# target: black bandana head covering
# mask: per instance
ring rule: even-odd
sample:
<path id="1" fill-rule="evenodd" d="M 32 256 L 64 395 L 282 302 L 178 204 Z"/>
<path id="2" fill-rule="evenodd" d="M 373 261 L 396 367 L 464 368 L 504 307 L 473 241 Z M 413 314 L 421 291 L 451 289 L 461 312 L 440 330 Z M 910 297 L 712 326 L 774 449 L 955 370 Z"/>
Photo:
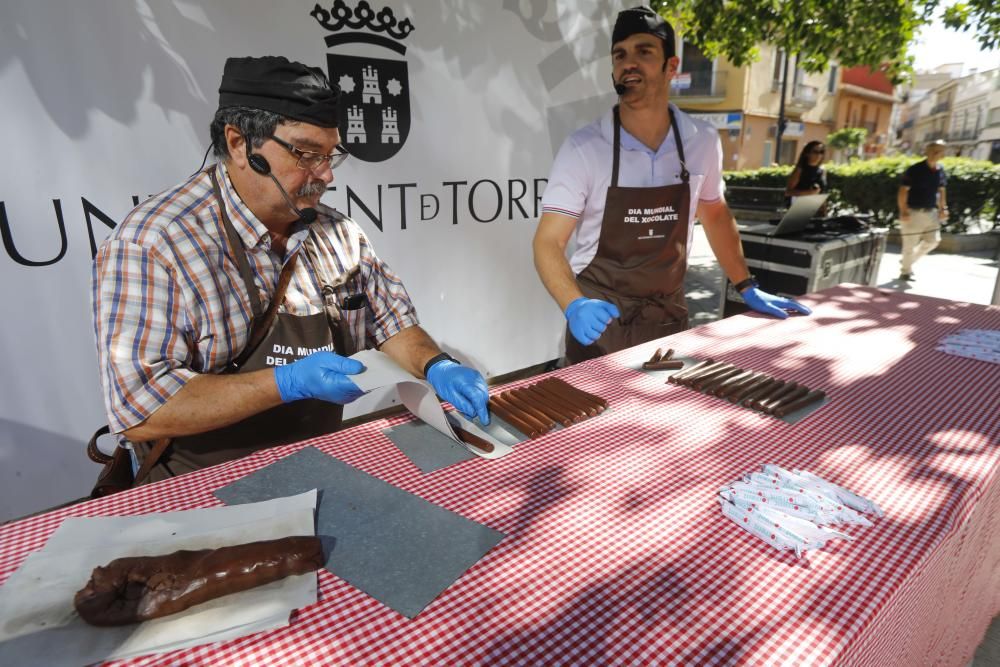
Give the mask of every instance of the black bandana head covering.
<path id="1" fill-rule="evenodd" d="M 340 93 L 339 88 L 329 82 L 322 70 L 291 61 L 283 57 L 266 56 L 260 57 L 227 58 L 219 90 L 219 107 L 243 106 L 272 112 L 291 119 L 327 128 L 337 128 L 337 103 Z"/>
<path id="2" fill-rule="evenodd" d="M 617 17 L 612 36 L 612 46 L 635 34 L 648 33 L 660 38 L 663 42 L 665 56 L 669 58 L 675 55 L 674 31 L 670 25 L 658 14 L 647 7 L 640 6 L 621 11 Z"/>

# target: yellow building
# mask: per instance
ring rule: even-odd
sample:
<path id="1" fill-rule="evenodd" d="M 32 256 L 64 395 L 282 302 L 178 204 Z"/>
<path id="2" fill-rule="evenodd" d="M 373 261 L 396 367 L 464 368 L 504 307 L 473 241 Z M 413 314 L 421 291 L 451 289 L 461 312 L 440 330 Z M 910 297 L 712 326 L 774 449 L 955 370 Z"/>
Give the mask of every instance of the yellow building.
<path id="1" fill-rule="evenodd" d="M 671 99 L 682 109 L 712 122 L 719 128 L 724 154 L 724 170 L 756 168 L 774 163 L 784 54 L 777 47 L 761 46 L 762 58 L 746 67 L 736 67 L 724 58 L 708 59 L 697 48 L 681 39 L 678 50 L 681 61 L 680 74 L 673 84 Z M 839 80 L 837 66 L 821 74 L 808 74 L 796 66 L 794 54 L 789 62 L 785 112 L 787 123 L 778 160 L 779 164 L 793 164 L 805 143 L 812 140 L 824 141 L 833 128 L 837 109 L 836 93 Z"/>

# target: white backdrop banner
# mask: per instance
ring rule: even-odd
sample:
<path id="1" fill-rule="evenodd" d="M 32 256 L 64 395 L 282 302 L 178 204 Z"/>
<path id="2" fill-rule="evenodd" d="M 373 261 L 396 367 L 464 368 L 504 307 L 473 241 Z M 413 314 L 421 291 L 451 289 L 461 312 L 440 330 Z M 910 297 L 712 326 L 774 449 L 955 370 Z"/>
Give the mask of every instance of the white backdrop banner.
<path id="1" fill-rule="evenodd" d="M 93 0 L 86 2 L 7 0 L 0 6 L 0 83 L 5 155 L 0 183 L 0 282 L 6 316 L 0 337 L 4 359 L 0 414 L 0 521 L 86 495 L 99 469 L 85 458 L 83 446 L 91 432 L 104 421 L 90 313 L 90 267 L 96 247 L 136 203 L 177 183 L 196 170 L 206 147 L 224 61 L 228 56 L 280 55 L 326 69 L 348 94 L 345 139 L 358 156 L 339 169 L 324 202 L 354 217 L 370 236 L 377 251 L 406 282 L 423 325 L 445 350 L 492 377 L 558 357 L 561 351 L 563 319 L 536 277 L 530 247 L 553 154 L 568 133 L 610 108 L 610 27 L 621 4 L 592 1 L 502 0 L 391 0 L 387 2 L 290 0 L 279 3 L 260 0 Z M 362 400 L 353 413 L 387 405 L 390 399 L 379 395 Z"/>

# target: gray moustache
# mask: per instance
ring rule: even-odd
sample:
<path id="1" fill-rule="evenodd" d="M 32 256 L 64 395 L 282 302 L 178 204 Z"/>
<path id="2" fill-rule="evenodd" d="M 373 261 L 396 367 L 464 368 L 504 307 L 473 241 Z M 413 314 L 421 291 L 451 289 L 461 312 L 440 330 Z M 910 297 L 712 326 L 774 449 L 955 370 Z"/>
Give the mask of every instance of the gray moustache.
<path id="1" fill-rule="evenodd" d="M 323 194 L 326 190 L 326 185 L 321 182 L 314 182 L 316 183 L 311 183 L 304 186 L 297 192 L 297 196 L 304 197 L 319 195 Z"/>

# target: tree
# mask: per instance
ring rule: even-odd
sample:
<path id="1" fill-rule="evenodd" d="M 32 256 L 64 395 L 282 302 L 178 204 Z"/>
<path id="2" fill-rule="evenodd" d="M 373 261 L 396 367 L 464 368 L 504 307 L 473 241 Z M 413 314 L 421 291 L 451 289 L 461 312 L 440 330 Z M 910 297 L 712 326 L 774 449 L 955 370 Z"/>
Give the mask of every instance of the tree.
<path id="1" fill-rule="evenodd" d="M 912 67 L 912 58 L 906 53 L 917 29 L 930 22 L 942 0 L 799 0 L 792 2 L 784 0 L 652 0 L 652 7 L 673 22 L 676 28 L 710 57 L 724 56 L 739 67 L 758 59 L 758 43 L 770 43 L 798 56 L 798 66 L 809 72 L 820 72 L 828 70 L 832 59 L 845 66 L 868 66 L 874 68 L 887 64 L 887 75 L 898 83 Z M 1000 5 L 993 0 L 971 0 L 952 5 L 945 9 L 945 23 L 951 28 L 966 31 L 974 28 L 980 43 L 984 48 L 995 48 L 1000 42 Z"/>
<path id="2" fill-rule="evenodd" d="M 864 143 L 867 137 L 867 129 L 863 128 L 843 128 L 828 135 L 826 143 L 830 147 L 836 150 L 845 151 L 850 155 L 856 152 Z"/>

